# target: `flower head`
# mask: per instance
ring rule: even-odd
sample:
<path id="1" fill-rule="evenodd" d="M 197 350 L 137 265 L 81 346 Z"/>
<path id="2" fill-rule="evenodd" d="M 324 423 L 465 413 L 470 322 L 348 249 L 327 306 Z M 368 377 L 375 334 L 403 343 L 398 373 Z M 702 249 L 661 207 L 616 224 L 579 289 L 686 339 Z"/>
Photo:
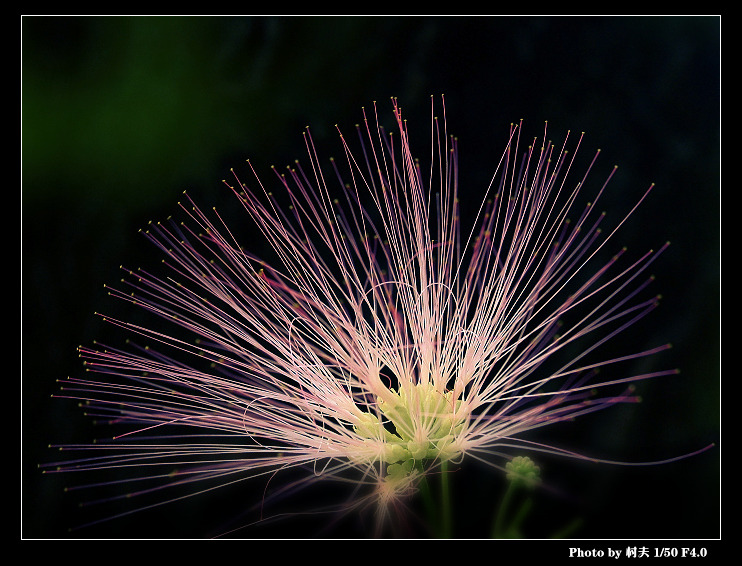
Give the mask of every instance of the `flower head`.
<path id="1" fill-rule="evenodd" d="M 474 457 L 502 468 L 504 456 L 522 449 L 577 455 L 524 438 L 529 431 L 620 403 L 636 401 L 631 382 L 674 372 L 668 371 L 596 379 L 596 370 L 662 351 L 666 345 L 597 362 L 594 355 L 602 345 L 656 307 L 657 297 L 639 298 L 650 279 L 644 272 L 667 245 L 627 261 L 625 248 L 604 260 L 602 251 L 631 210 L 607 231 L 601 230 L 605 215 L 597 209 L 607 182 L 599 184 L 583 208 L 578 199 L 600 152 L 574 181 L 572 169 L 582 137 L 569 134 L 560 146 L 543 137 L 526 144 L 521 137 L 522 124 L 512 125 L 490 186 L 465 232 L 460 221 L 457 139 L 448 135 L 444 119 L 432 118 L 429 164 L 413 159 L 411 139 L 398 102 L 392 99 L 395 130 L 388 133 L 377 116 L 365 113 L 354 143 L 341 134 L 344 158 L 323 166 L 308 130 L 304 133 L 310 161 L 276 173 L 276 194 L 258 178 L 226 182 L 271 247 L 270 262 L 240 242 L 216 211 L 208 214 L 187 197 L 181 205 L 186 220 L 152 224 L 144 234 L 164 253 L 165 273 L 127 270 L 121 288 L 109 292 L 168 322 L 169 330 L 106 318 L 134 335 L 125 349 L 99 345 L 78 349 L 92 377 L 66 379 L 62 396 L 83 399 L 89 412 L 107 418 L 122 431 L 110 440 L 83 447 L 103 454 L 62 465 L 61 470 L 130 467 L 136 477 L 160 477 L 162 486 L 212 481 L 219 485 L 291 468 L 307 468 L 306 482 L 329 479 L 352 482 L 358 502 L 376 501 L 382 510 L 403 501 L 433 469 Z M 506 469 L 531 481 L 538 468 L 522 471 L 520 459 Z"/>

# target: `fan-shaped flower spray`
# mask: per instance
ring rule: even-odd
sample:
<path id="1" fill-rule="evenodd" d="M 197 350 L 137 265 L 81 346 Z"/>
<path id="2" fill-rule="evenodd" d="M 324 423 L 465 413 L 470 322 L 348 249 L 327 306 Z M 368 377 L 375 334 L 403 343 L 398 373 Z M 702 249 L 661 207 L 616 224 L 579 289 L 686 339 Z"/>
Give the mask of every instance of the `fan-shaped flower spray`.
<path id="1" fill-rule="evenodd" d="M 165 253 L 166 275 L 127 270 L 123 288 L 109 292 L 173 324 L 171 332 L 107 318 L 143 341 L 141 347 L 79 347 L 91 377 L 65 379 L 60 396 L 83 400 L 88 412 L 111 421 L 124 431 L 106 442 L 63 448 L 89 450 L 102 454 L 60 464 L 59 470 L 93 470 L 105 467 L 132 468 L 135 477 L 160 480 L 160 486 L 191 485 L 197 494 L 201 483 L 220 486 L 290 468 L 308 469 L 304 483 L 322 480 L 350 481 L 356 489 L 348 507 L 376 504 L 379 519 L 420 487 L 426 475 L 474 457 L 505 471 L 505 463 L 522 450 L 580 456 L 524 438 L 524 433 L 620 403 L 636 401 L 631 382 L 671 374 L 675 370 L 596 379 L 596 370 L 660 352 L 666 345 L 597 362 L 587 356 L 655 308 L 658 297 L 638 298 L 651 279 L 645 271 L 667 245 L 628 261 L 625 248 L 596 264 L 599 253 L 630 213 L 604 232 L 599 202 L 610 176 L 580 209 L 577 201 L 599 151 L 585 173 L 572 180 L 572 166 L 582 138 L 569 133 L 561 146 L 544 139 L 521 140 L 521 124 L 511 126 L 505 148 L 470 231 L 460 231 L 457 140 L 446 132 L 445 120 L 432 116 L 430 164 L 423 167 L 413 156 L 407 126 L 397 101 L 392 99 L 396 133 L 382 128 L 375 107 L 358 128 L 355 143 L 340 134 L 345 156 L 323 168 L 307 128 L 308 167 L 298 163 L 276 177 L 290 204 L 284 207 L 260 179 L 226 181 L 271 246 L 277 260 L 269 263 L 241 246 L 216 211 L 207 214 L 185 197 L 186 222 L 153 223 L 145 235 Z M 563 365 L 544 370 L 543 363 L 567 348 Z"/>

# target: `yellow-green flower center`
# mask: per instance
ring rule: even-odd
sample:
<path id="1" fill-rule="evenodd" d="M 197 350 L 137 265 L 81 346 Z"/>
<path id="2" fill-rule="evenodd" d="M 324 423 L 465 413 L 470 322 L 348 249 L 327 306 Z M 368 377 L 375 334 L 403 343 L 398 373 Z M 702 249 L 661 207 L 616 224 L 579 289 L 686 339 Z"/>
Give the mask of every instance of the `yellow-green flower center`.
<path id="1" fill-rule="evenodd" d="M 457 457 L 462 453 L 457 439 L 464 427 L 466 418 L 461 409 L 462 401 L 453 399 L 452 392 L 442 393 L 431 384 L 424 383 L 394 392 L 384 400 L 378 398 L 377 405 L 380 410 L 380 415 L 363 412 L 355 428 L 356 433 L 361 437 L 376 441 L 383 440 L 383 448 L 380 459 L 388 464 L 387 473 L 390 477 L 406 476 L 412 469 L 415 464 L 427 460 L 436 460 L 447 461 Z"/>

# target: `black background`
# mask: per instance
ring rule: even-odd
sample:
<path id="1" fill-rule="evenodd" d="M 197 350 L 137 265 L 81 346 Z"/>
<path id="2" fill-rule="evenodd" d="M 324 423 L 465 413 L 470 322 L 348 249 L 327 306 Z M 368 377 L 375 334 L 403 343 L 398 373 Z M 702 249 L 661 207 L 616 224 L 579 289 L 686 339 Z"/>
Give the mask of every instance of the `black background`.
<path id="1" fill-rule="evenodd" d="M 220 515 L 220 498 L 147 512 L 97 529 L 68 532 L 80 519 L 75 492 L 63 492 L 71 478 L 40 473 L 38 464 L 59 458 L 49 444 L 89 441 L 95 434 L 74 402 L 51 399 L 60 379 L 83 371 L 75 347 L 115 334 L 93 312 L 127 312 L 106 295 L 102 285 L 119 280 L 119 266 L 156 265 L 158 257 L 137 230 L 172 213 L 185 188 L 204 207 L 235 205 L 221 183 L 231 168 L 244 171 L 247 157 L 266 178 L 272 165 L 283 166 L 305 156 L 301 132 L 309 124 L 324 158 L 340 154 L 334 124 L 350 130 L 373 100 L 387 113 L 390 96 L 398 96 L 411 124 L 426 144 L 431 95 L 446 95 L 448 129 L 459 137 L 461 190 L 479 199 L 503 148 L 508 124 L 523 118 L 536 136 L 547 119 L 556 139 L 567 129 L 587 132 L 583 152 L 601 148 L 606 159 L 621 166 L 603 206 L 627 210 L 653 181 L 656 189 L 615 241 L 638 253 L 669 240 L 673 243 L 653 269 L 664 302 L 630 337 L 638 349 L 671 341 L 675 348 L 652 360 L 653 369 L 679 367 L 682 373 L 639 385 L 644 403 L 610 411 L 562 430 L 585 452 L 601 457 L 628 461 L 669 458 L 717 442 L 711 452 L 667 466 L 632 468 L 559 461 L 542 461 L 545 477 L 573 494 L 568 503 L 550 496 L 537 503 L 529 536 L 542 537 L 577 515 L 585 520 L 577 536 L 605 538 L 712 538 L 720 536 L 719 427 L 720 19 L 715 17 L 42 17 L 22 17 L 21 364 L 22 407 L 21 532 L 23 538 L 209 536 L 232 518 Z M 474 480 L 454 480 L 457 536 L 482 536 L 475 527 L 489 518 L 502 490 L 501 478 L 490 470 L 472 470 Z M 299 520 L 276 528 L 241 531 L 242 536 L 311 536 Z M 247 506 L 255 502 L 260 485 L 237 491 Z"/>

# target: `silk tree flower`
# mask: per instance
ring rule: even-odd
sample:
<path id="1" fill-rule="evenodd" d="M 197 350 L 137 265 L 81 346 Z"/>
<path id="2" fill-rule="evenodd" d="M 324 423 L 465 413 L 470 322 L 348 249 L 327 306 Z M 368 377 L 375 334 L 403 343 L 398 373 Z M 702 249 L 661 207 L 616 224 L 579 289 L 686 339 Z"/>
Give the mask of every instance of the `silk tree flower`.
<path id="1" fill-rule="evenodd" d="M 569 133 L 559 146 L 544 138 L 524 140 L 521 123 L 512 125 L 493 178 L 466 231 L 460 220 L 457 143 L 432 108 L 429 159 L 425 166 L 413 157 L 411 139 L 399 104 L 392 99 L 395 132 L 384 129 L 374 104 L 351 140 L 340 134 L 344 158 L 322 163 L 308 130 L 304 131 L 309 164 L 296 163 L 265 184 L 249 164 L 250 180 L 235 177 L 225 182 L 271 247 L 271 262 L 242 246 L 217 211 L 205 212 L 186 196 L 181 205 L 186 220 L 151 224 L 145 235 L 164 252 L 164 274 L 127 270 L 121 286 L 109 292 L 169 323 L 171 330 L 104 317 L 133 335 L 124 349 L 100 344 L 79 349 L 91 377 L 65 379 L 60 396 L 81 400 L 89 413 L 114 425 L 118 431 L 110 440 L 63 448 L 89 451 L 84 458 L 59 463 L 58 471 L 130 468 L 134 477 L 159 481 L 154 490 L 174 485 L 189 486 L 194 494 L 254 477 L 278 478 L 288 469 L 306 470 L 305 478 L 285 487 L 287 491 L 318 481 L 343 481 L 354 488 L 347 508 L 375 505 L 380 521 L 419 489 L 424 478 L 470 459 L 480 459 L 503 471 L 514 454 L 539 451 L 579 458 L 584 456 L 530 439 L 534 430 L 622 403 L 636 402 L 632 382 L 675 373 L 672 369 L 626 376 L 618 373 L 619 364 L 661 352 L 666 345 L 595 361 L 601 347 L 657 307 L 658 296 L 641 297 L 651 279 L 646 270 L 668 244 L 628 259 L 628 250 L 619 247 L 604 257 L 616 231 L 635 209 L 627 210 L 605 231 L 600 199 L 616 168 L 584 198 L 589 174 L 601 154 L 597 150 L 585 173 L 572 171 L 583 136 Z M 127 498 L 140 491 L 124 487 Z"/>

